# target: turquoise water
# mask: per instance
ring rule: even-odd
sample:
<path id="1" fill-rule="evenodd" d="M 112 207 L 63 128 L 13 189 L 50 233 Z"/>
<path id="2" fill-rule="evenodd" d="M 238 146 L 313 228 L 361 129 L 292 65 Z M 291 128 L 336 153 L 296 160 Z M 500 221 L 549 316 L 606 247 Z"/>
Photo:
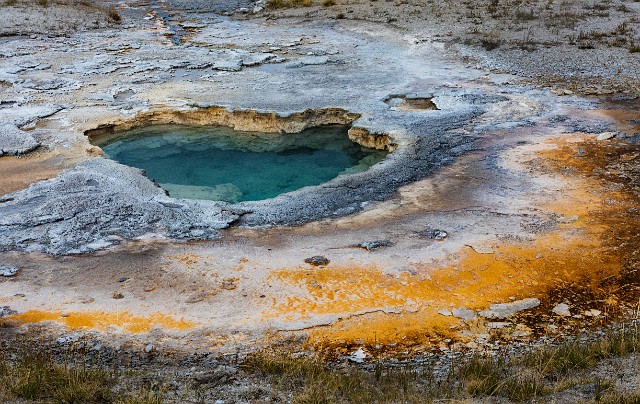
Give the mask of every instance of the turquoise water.
<path id="1" fill-rule="evenodd" d="M 194 127 L 174 125 L 151 126 L 122 133 L 104 143 L 97 143 L 108 157 L 123 164 L 143 169 L 149 178 L 153 179 L 172 196 L 178 198 L 220 200 L 230 202 L 261 200 L 266 199 L 307 186 L 321 184 L 341 174 L 362 172 L 386 157 L 385 152 L 363 148 L 347 139 L 347 127 L 335 126 L 311 128 L 296 134 L 275 134 L 237 131 L 224 127 Z"/>

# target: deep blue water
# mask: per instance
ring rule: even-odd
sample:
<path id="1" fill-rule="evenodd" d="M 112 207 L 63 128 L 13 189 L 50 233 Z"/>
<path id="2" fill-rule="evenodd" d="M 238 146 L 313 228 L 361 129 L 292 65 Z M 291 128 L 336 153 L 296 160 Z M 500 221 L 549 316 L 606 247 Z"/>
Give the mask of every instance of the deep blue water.
<path id="1" fill-rule="evenodd" d="M 266 199 L 307 186 L 321 184 L 343 173 L 362 172 L 383 159 L 387 153 L 363 148 L 348 139 L 346 127 L 334 126 L 311 128 L 296 134 L 273 134 L 237 131 L 224 127 L 199 127 L 172 125 L 146 127 L 122 133 L 105 143 L 100 144 L 107 157 L 124 164 L 145 170 L 148 177 L 156 181 L 174 197 L 179 198 L 219 200 L 234 202 Z"/>

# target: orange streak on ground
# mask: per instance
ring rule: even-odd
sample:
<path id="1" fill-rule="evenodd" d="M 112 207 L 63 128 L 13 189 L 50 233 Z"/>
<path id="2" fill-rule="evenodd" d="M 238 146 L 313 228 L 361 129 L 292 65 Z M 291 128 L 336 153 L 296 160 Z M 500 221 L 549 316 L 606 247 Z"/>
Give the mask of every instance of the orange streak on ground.
<path id="1" fill-rule="evenodd" d="M 602 190 L 602 185 L 597 179 L 571 176 L 570 188 L 556 192 L 552 203 L 547 202 L 539 206 L 545 212 L 574 218 L 531 241 L 519 242 L 498 242 L 492 246 L 493 254 L 480 254 L 468 248 L 448 258 L 446 265 L 425 263 L 414 266 L 413 275 L 406 272 L 396 276 L 385 274 L 381 268 L 360 266 L 342 267 L 329 267 L 315 270 L 286 268 L 273 272 L 268 280 L 275 285 L 282 285 L 281 290 L 294 290 L 276 303 L 266 318 L 279 318 L 291 321 L 303 321 L 327 315 L 342 319 L 329 326 L 312 328 L 309 333 L 311 343 L 385 343 L 400 342 L 405 345 L 424 342 L 434 336 L 445 337 L 452 335 L 451 327 L 461 323 L 457 318 L 443 316 L 438 311 L 462 306 L 478 310 L 487 308 L 490 304 L 508 302 L 511 298 L 539 297 L 545 304 L 547 294 L 560 287 L 568 285 L 578 285 L 581 290 L 608 297 L 615 291 L 602 284 L 603 279 L 620 274 L 622 264 L 618 253 L 601 242 L 612 225 L 616 226 L 616 218 L 630 206 L 628 197 L 622 193 Z M 539 153 L 561 167 L 576 154 L 560 149 Z M 591 172 L 592 167 L 583 167 L 584 172 Z"/>
<path id="2" fill-rule="evenodd" d="M 78 329 L 83 328 L 103 330 L 113 326 L 121 328 L 125 331 L 131 333 L 143 333 L 151 331 L 155 327 L 161 327 L 166 329 L 183 330 L 192 328 L 197 324 L 181 319 L 177 320 L 170 316 L 160 313 L 155 313 L 146 317 L 134 315 L 128 312 L 110 312 L 98 311 L 76 312 L 65 313 L 53 311 L 30 310 L 25 312 L 8 316 L 14 320 L 26 323 L 35 323 L 47 321 L 54 321 L 65 325 L 72 329 Z"/>
<path id="3" fill-rule="evenodd" d="M 449 334 L 449 327 L 459 323 L 458 319 L 441 315 L 438 311 L 462 306 L 479 311 L 493 303 L 509 302 L 509 298 L 542 297 L 554 285 L 579 279 L 595 286 L 598 280 L 618 272 L 619 264 L 616 259 L 593 252 L 598 246 L 595 238 L 578 242 L 563 239 L 557 235 L 536 241 L 527 246 L 499 245 L 494 247 L 494 254 L 479 254 L 471 250 L 463 252 L 452 266 L 434 268 L 426 264 L 416 267 L 417 274 L 402 273 L 399 277 L 389 277 L 376 267 L 334 267 L 312 271 L 283 269 L 272 274 L 272 281 L 298 286 L 302 293 L 285 297 L 282 303 L 276 305 L 270 315 L 294 321 L 321 315 L 333 315 L 348 317 L 355 313 L 365 313 L 385 309 L 392 314 L 376 313 L 341 321 L 338 327 L 318 328 L 311 332 L 311 337 L 317 341 L 332 340 L 377 342 L 388 343 L 421 335 L 425 336 Z M 544 258 L 535 258 L 539 254 L 543 254 Z"/>

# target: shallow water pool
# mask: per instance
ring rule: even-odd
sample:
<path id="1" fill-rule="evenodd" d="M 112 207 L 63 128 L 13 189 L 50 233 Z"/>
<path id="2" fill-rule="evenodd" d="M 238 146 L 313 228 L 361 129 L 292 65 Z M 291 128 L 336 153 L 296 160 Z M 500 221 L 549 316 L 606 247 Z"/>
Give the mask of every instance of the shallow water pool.
<path id="1" fill-rule="evenodd" d="M 346 126 L 330 126 L 311 128 L 296 134 L 265 133 L 237 131 L 226 127 L 198 127 L 173 125 L 147 127 L 120 133 L 105 142 L 93 142 L 103 149 L 107 157 L 124 164 L 145 170 L 148 177 L 154 180 L 172 196 L 178 198 L 218 200 L 229 202 L 249 201 L 266 199 L 307 186 L 320 184 L 343 174 L 362 172 L 385 158 L 386 152 L 364 148 L 348 139 Z"/>

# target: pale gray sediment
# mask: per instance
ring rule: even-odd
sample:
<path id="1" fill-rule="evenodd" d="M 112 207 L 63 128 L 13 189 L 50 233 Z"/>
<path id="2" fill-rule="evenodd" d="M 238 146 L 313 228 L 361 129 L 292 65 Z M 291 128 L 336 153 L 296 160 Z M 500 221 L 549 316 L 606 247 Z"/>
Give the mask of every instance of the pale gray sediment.
<path id="1" fill-rule="evenodd" d="M 92 158 L 51 180 L 39 182 L 20 192 L 0 197 L 0 250 L 43 251 L 54 254 L 78 253 L 97 250 L 118 242 L 124 238 L 133 238 L 152 233 L 178 239 L 199 239 L 215 237 L 217 229 L 226 227 L 238 217 L 221 203 L 177 200 L 167 197 L 164 191 L 142 175 L 140 171 L 103 158 Z"/>
<path id="2" fill-rule="evenodd" d="M 0 197 L 0 251 L 41 251 L 57 255 L 93 251 L 125 240 L 143 237 L 165 237 L 176 240 L 193 240 L 220 237 L 220 229 L 230 226 L 263 226 L 301 224 L 318 219 L 351 214 L 392 195 L 399 187 L 424 177 L 478 145 L 474 142 L 486 131 L 528 125 L 554 111 L 546 106 L 548 94 L 500 81 L 500 88 L 483 78 L 486 72 L 461 64 L 438 45 L 418 43 L 411 37 L 399 39 L 396 33 L 373 25 L 330 22 L 278 25 L 208 16 L 205 24 L 195 24 L 187 45 L 172 45 L 162 33 L 128 26 L 124 30 L 81 33 L 69 38 L 3 39 L 0 79 L 8 86 L 2 97 L 18 100 L 0 111 L 17 130 L 34 127 L 37 120 L 53 134 L 42 140 L 44 149 L 82 144 L 92 148 L 82 133 L 100 126 L 119 125 L 147 116 L 145 124 L 182 123 L 165 119 L 157 111 L 185 111 L 191 114 L 221 105 L 232 113 L 251 111 L 285 119 L 329 108 L 343 113 L 335 123 L 313 117 L 282 132 L 301 130 L 303 126 L 340 123 L 388 138 L 395 150 L 385 160 L 363 173 L 340 176 L 322 185 L 300 189 L 269 200 L 234 204 L 208 201 L 176 200 L 136 170 L 99 157 L 91 158 L 51 180 L 36 183 L 21 191 Z M 425 98 L 402 109 L 389 99 Z M 378 146 L 379 140 L 354 134 L 355 141 Z"/>
<path id="3" fill-rule="evenodd" d="M 472 137 L 454 130 L 478 115 L 480 110 L 475 107 L 454 114 L 442 112 L 428 124 L 408 125 L 403 135 L 395 131 L 402 145 L 388 156 L 386 160 L 363 173 L 340 176 L 324 184 L 291 192 L 269 200 L 228 204 L 223 202 L 174 199 L 136 169 L 125 166 L 104 158 L 92 158 L 63 173 L 56 178 L 34 184 L 22 191 L 0 197 L 0 250 L 43 251 L 54 254 L 82 253 L 104 248 L 122 240 L 151 235 L 181 240 L 209 239 L 220 236 L 218 230 L 234 224 L 248 226 L 282 225 L 299 224 L 331 216 L 340 216 L 356 212 L 370 202 L 384 199 L 401 186 L 426 175 L 472 147 Z"/>
<path id="4" fill-rule="evenodd" d="M 21 155 L 33 151 L 41 144 L 30 134 L 17 128 L 15 125 L 9 124 L 0 124 L 0 156 L 5 155 Z"/>

